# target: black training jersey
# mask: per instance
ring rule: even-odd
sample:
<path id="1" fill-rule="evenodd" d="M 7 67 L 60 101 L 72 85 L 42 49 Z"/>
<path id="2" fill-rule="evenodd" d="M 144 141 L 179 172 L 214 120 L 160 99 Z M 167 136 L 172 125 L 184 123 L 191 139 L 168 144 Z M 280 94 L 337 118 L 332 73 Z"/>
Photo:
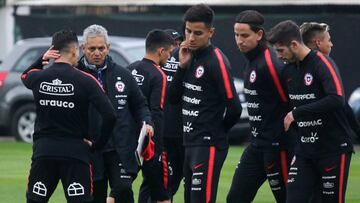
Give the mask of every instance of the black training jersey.
<path id="1" fill-rule="evenodd" d="M 299 144 L 296 153 L 312 158 L 324 156 L 331 154 L 340 153 L 352 150 L 352 145 L 350 139 L 350 127 L 347 121 L 344 109 L 344 92 L 342 82 L 336 65 L 333 60 L 317 51 L 310 51 L 306 57 L 296 65 L 290 65 L 285 68 L 285 74 L 289 95 L 291 102 L 295 108 L 292 112 L 299 131 L 299 134 L 297 139 Z"/>
<path id="2" fill-rule="evenodd" d="M 78 70 L 66 63 L 55 63 L 47 69 L 37 69 L 37 64 L 41 64 L 41 58 L 32 66 L 23 72 L 21 77 L 25 86 L 33 91 L 37 117 L 35 123 L 35 130 L 33 136 L 34 145 L 33 150 L 33 159 L 44 156 L 57 157 L 68 157 L 78 159 L 89 163 L 89 148 L 82 138 L 90 139 L 88 132 L 88 113 L 89 103 L 93 104 L 102 116 L 103 122 L 101 136 L 95 141 L 94 146 L 99 149 L 104 147 L 113 128 L 115 120 L 115 112 L 110 102 L 93 76 Z"/>
<path id="3" fill-rule="evenodd" d="M 185 146 L 216 146 L 220 148 L 224 148 L 228 147 L 228 141 L 226 133 L 238 120 L 242 110 L 240 102 L 233 83 L 233 79 L 230 71 L 230 65 L 228 60 L 224 54 L 216 47 L 210 45 L 205 48 L 194 52 L 191 61 L 187 68 L 179 68 L 170 86 L 169 97 L 171 103 L 182 103 L 183 134 Z"/>
<path id="4" fill-rule="evenodd" d="M 134 78 L 129 70 L 115 63 L 109 55 L 107 57 L 103 68 L 93 68 L 90 66 L 85 65 L 85 56 L 79 62 L 77 68 L 86 72 L 94 76 L 102 84 L 106 94 L 111 102 L 115 110 L 117 118 L 112 134 L 108 142 L 103 151 L 109 151 L 116 150 L 124 167 L 127 172 L 137 173 L 138 164 L 134 155 L 138 142 L 138 129 L 140 129 L 143 121 L 145 121 L 152 126 L 152 122 L 149 109 L 145 98 L 137 84 Z M 89 129 L 96 138 L 101 134 L 100 130 L 101 120 L 100 116 L 94 108 L 91 108 L 90 112 L 90 125 Z"/>
<path id="5" fill-rule="evenodd" d="M 251 144 L 258 148 L 267 149 L 272 149 L 287 148 L 287 141 L 291 137 L 286 136 L 284 132 L 283 120 L 285 116 L 290 110 L 287 93 L 284 88 L 284 84 L 280 76 L 284 68 L 284 64 L 278 59 L 273 49 L 259 45 L 259 46 L 244 55 L 249 59 L 245 70 L 244 91 L 247 103 L 247 107 L 249 116 L 249 120 L 251 128 Z"/>
<path id="6" fill-rule="evenodd" d="M 162 151 L 163 143 L 163 111 L 165 99 L 166 87 L 166 76 L 159 65 L 149 59 L 143 58 L 142 60 L 130 64 L 128 68 L 131 72 L 134 77 L 147 100 L 150 110 L 151 116 L 153 120 L 154 126 L 154 136 L 153 138 L 156 145 L 156 150 Z"/>
<path id="7" fill-rule="evenodd" d="M 173 104 L 172 104 L 167 100 L 169 100 L 168 96 L 169 94 L 167 92 L 166 96 L 164 108 L 164 137 L 175 138 L 182 138 L 182 132 L 183 134 L 181 114 L 182 110 L 181 103 Z M 178 68 L 179 64 L 179 49 L 175 49 L 172 55 L 168 61 L 162 69 L 165 74 L 166 74 L 167 80 L 167 91 L 169 91 L 169 87 Z"/>

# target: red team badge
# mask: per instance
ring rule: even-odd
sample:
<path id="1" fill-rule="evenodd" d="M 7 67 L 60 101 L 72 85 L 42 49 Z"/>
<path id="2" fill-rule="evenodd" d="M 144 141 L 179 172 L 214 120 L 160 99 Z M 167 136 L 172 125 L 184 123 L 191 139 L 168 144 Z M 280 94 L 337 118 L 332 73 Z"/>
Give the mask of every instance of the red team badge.
<path id="1" fill-rule="evenodd" d="M 256 81 L 256 73 L 254 69 L 250 74 L 249 80 L 252 84 L 253 83 Z"/>
<path id="2" fill-rule="evenodd" d="M 306 86 L 310 86 L 311 85 L 313 81 L 313 77 L 310 73 L 306 73 L 304 77 L 304 82 Z"/>
<path id="3" fill-rule="evenodd" d="M 118 92 L 123 92 L 125 87 L 125 84 L 123 82 L 119 81 L 115 83 L 115 86 Z"/>
<path id="4" fill-rule="evenodd" d="M 202 77 L 204 73 L 204 67 L 202 66 L 198 66 L 195 73 L 195 77 L 198 78 Z"/>

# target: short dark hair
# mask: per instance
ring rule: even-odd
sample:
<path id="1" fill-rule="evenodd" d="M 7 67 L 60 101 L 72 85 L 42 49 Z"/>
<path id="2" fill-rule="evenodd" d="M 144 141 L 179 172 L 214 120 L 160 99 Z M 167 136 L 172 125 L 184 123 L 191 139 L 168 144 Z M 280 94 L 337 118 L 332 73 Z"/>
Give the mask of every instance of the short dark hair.
<path id="1" fill-rule="evenodd" d="M 235 23 L 239 23 L 248 24 L 250 27 L 254 32 L 258 32 L 260 30 L 264 30 L 263 25 L 265 20 L 262 14 L 255 10 L 246 10 L 241 12 L 236 16 L 235 21 Z"/>
<path id="2" fill-rule="evenodd" d="M 294 40 L 300 42 L 298 43 L 302 43 L 302 40 L 299 27 L 295 22 L 290 20 L 286 20 L 279 23 L 275 26 L 272 28 L 268 34 L 268 40 L 271 44 L 275 44 L 278 43 L 284 45 L 290 45 L 291 41 L 293 41 Z"/>
<path id="3" fill-rule="evenodd" d="M 263 27 L 265 20 L 262 14 L 255 10 L 246 10 L 241 12 L 236 16 L 235 21 L 235 23 L 240 23 L 247 24 L 249 25 L 251 30 L 256 33 L 261 30 L 263 30 L 263 35 L 259 43 L 261 44 L 265 44 L 266 42 L 266 35 L 265 30 Z"/>
<path id="4" fill-rule="evenodd" d="M 71 45 L 71 44 L 75 44 L 78 45 L 78 39 L 76 33 L 70 30 L 66 29 L 62 30 L 61 30 L 53 34 L 52 39 L 52 41 L 53 49 L 58 50 L 61 52 L 68 52 Z"/>
<path id="5" fill-rule="evenodd" d="M 212 27 L 213 24 L 214 12 L 210 7 L 204 4 L 198 4 L 189 8 L 185 13 L 183 19 L 184 22 L 188 21 L 189 22 L 202 22 L 208 27 Z"/>
<path id="6" fill-rule="evenodd" d="M 313 40 L 316 37 L 320 34 L 322 33 L 330 30 L 330 28 L 327 24 L 323 23 L 311 22 L 305 22 L 300 26 L 300 30 L 301 34 L 304 44 L 308 46 Z"/>
<path id="7" fill-rule="evenodd" d="M 162 30 L 158 29 L 153 29 L 155 30 L 151 30 L 147 35 L 145 45 L 147 53 L 148 52 L 155 52 L 158 48 L 163 47 L 167 48 L 175 44 L 174 38 L 173 40 L 172 37 Z"/>

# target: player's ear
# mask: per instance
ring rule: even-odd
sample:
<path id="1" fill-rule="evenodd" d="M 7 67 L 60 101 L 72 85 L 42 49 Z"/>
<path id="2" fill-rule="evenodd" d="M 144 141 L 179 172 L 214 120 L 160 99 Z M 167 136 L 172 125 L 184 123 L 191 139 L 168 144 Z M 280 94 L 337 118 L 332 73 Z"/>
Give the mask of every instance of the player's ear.
<path id="1" fill-rule="evenodd" d="M 212 37 L 215 32 L 215 28 L 213 27 L 212 26 L 209 30 L 210 38 L 212 38 Z"/>
<path id="2" fill-rule="evenodd" d="M 257 37 L 257 41 L 259 41 L 263 38 L 264 32 L 261 28 L 257 33 L 256 31 Z"/>
<path id="3" fill-rule="evenodd" d="M 78 57 L 79 53 L 79 46 L 74 44 L 75 45 L 71 46 L 70 51 L 72 57 Z"/>
<path id="4" fill-rule="evenodd" d="M 293 39 L 290 43 L 290 46 L 289 47 L 293 50 L 297 49 L 299 46 L 300 45 L 298 41 L 294 40 Z"/>
<path id="5" fill-rule="evenodd" d="M 317 48 L 320 46 L 321 42 L 319 39 L 315 39 L 314 42 Z"/>
<path id="6" fill-rule="evenodd" d="M 162 56 L 165 51 L 165 48 L 163 47 L 158 48 L 158 52 L 157 50 L 158 56 Z"/>

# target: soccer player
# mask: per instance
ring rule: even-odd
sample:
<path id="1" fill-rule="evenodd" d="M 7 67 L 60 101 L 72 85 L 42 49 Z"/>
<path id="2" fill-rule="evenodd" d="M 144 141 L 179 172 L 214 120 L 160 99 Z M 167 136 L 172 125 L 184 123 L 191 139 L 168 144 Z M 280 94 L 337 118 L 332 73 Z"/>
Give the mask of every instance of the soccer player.
<path id="1" fill-rule="evenodd" d="M 164 147 L 167 154 L 168 165 L 169 169 L 169 193 L 171 198 L 175 195 L 183 178 L 183 172 L 184 150 L 182 139 L 183 139 L 182 118 L 181 120 L 182 112 L 181 103 L 176 104 L 172 104 L 168 101 L 168 97 L 166 97 L 164 107 Z M 173 51 L 171 56 L 165 65 L 161 67 L 167 78 L 167 91 L 169 91 L 169 87 L 178 68 L 179 64 L 179 46 L 183 38 L 176 30 L 170 29 L 163 30 L 174 39 L 176 43 L 177 47 Z M 166 95 L 169 96 L 168 92 Z"/>
<path id="2" fill-rule="evenodd" d="M 330 55 L 331 50 L 333 46 L 333 44 L 331 40 L 330 31 L 330 26 L 324 23 L 310 22 L 308 23 L 303 23 L 300 27 L 301 34 L 305 45 L 309 47 L 310 49 L 317 50 L 323 53 L 323 54 Z M 346 113 L 347 118 L 352 129 L 354 131 L 358 138 L 360 138 L 360 125 L 356 118 L 354 113 L 348 103 L 346 101 L 344 109 Z"/>
<path id="3" fill-rule="evenodd" d="M 228 60 L 224 54 L 216 47 L 209 42 L 214 33 L 215 29 L 212 24 L 213 23 L 214 13 L 211 8 L 203 4 L 199 4 L 189 8 L 184 15 L 185 31 L 185 40 L 180 46 L 179 57 L 180 65 L 170 86 L 169 95 L 169 101 L 172 103 L 182 103 L 183 137 L 185 149 L 184 171 L 185 183 L 185 203 L 198 203 L 202 202 L 211 203 L 215 203 L 220 172 L 228 151 L 228 139 L 226 134 L 234 124 L 239 120 L 242 109 L 241 105 L 233 84 L 233 79 L 230 73 L 230 65 Z"/>
<path id="4" fill-rule="evenodd" d="M 264 27 L 263 29 L 264 17 L 260 13 L 254 10 L 247 10 L 240 13 L 236 18 L 234 26 L 235 40 L 238 47 L 248 60 L 245 72 L 244 90 L 246 98 L 252 135 L 250 144 L 245 150 L 235 171 L 232 184 L 227 199 L 227 203 L 249 203 L 253 201 L 258 190 L 267 178 L 276 202 L 286 202 L 286 190 L 288 171 L 288 166 L 290 162 L 292 147 L 291 142 L 291 137 L 284 132 L 283 119 L 290 108 L 288 104 L 288 97 L 280 76 L 285 65 L 278 59 L 274 50 L 267 45 Z"/>
<path id="5" fill-rule="evenodd" d="M 25 86 L 33 91 L 36 108 L 37 117 L 35 124 L 33 153 L 28 185 L 27 190 L 27 203 L 43 202 L 47 202 L 55 189 L 60 178 L 62 182 L 66 198 L 68 202 L 85 202 L 91 200 L 93 191 L 91 166 L 90 163 L 90 148 L 100 150 L 103 148 L 107 141 L 115 123 L 115 112 L 110 102 L 104 93 L 102 88 L 93 76 L 78 70 L 74 68 L 78 60 L 79 52 L 79 47 L 77 37 L 74 32 L 67 30 L 62 30 L 54 34 L 52 38 L 52 48 L 58 50 L 61 56 L 56 59 L 53 65 L 46 69 L 42 69 L 42 57 L 38 60 L 22 74 L 21 78 Z M 100 114 L 101 131 L 100 135 L 95 142 L 88 141 L 91 137 L 88 130 L 88 113 L 90 104 L 94 106 Z"/>
<path id="6" fill-rule="evenodd" d="M 168 183 L 169 179 L 168 172 L 168 168 L 166 154 L 163 147 L 163 123 L 164 121 L 163 112 L 166 90 L 166 76 L 160 66 L 164 66 L 171 55 L 175 43 L 173 39 L 167 34 L 164 31 L 155 29 L 149 32 L 146 38 L 146 52 L 144 57 L 141 61 L 137 61 L 129 65 L 132 74 L 135 78 L 139 86 L 147 100 L 150 110 L 154 125 L 154 134 L 153 139 L 155 146 L 155 150 L 152 154 L 152 156 L 144 159 L 142 170 L 144 178 L 140 188 L 139 199 L 139 203 L 145 203 L 151 200 L 151 202 L 170 202 L 170 198 L 168 190 Z"/>
<path id="7" fill-rule="evenodd" d="M 304 44 L 311 49 L 320 51 L 324 54 L 329 55 L 333 46 L 331 39 L 330 32 L 330 26 L 324 23 L 310 22 L 305 22 L 300 26 L 300 30 Z M 346 114 L 348 120 L 351 127 L 358 137 L 360 137 L 360 126 L 351 108 L 347 102 L 345 102 L 344 110 Z M 322 193 L 318 193 L 321 195 L 314 195 L 311 200 L 311 202 L 321 202 L 320 198 Z M 317 187 L 321 187 L 319 182 Z"/>
<path id="8" fill-rule="evenodd" d="M 317 182 L 321 182 L 321 200 L 324 202 L 335 202 L 340 203 L 344 202 L 347 181 L 352 151 L 352 144 L 350 140 L 350 126 L 346 120 L 346 116 L 344 112 L 344 92 L 340 75 L 337 67 L 335 63 L 330 57 L 315 50 L 311 50 L 303 43 L 298 25 L 292 21 L 288 20 L 279 23 L 270 30 L 269 40 L 275 48 L 280 58 L 290 63 L 285 69 L 285 76 L 289 94 L 290 101 L 295 108 L 287 114 L 284 120 L 284 126 L 286 131 L 293 122 L 298 126 L 298 133 L 297 137 L 298 145 L 295 151 L 295 156 L 292 161 L 289 173 L 287 193 L 287 203 L 308 202 L 311 195 Z"/>
<path id="9" fill-rule="evenodd" d="M 310 23 L 306 22 L 300 26 L 300 30 L 303 40 L 304 44 L 310 48 L 311 49 L 315 49 L 321 51 L 323 54 L 330 55 L 331 50 L 333 46 L 331 39 L 330 32 L 329 34 L 330 29 L 329 25 L 325 24 L 326 23 L 308 22 Z"/>
<path id="10" fill-rule="evenodd" d="M 134 154 L 137 144 L 137 137 L 136 130 L 131 128 L 135 125 L 138 130 L 144 120 L 147 123 L 152 123 L 150 114 L 146 100 L 130 72 L 126 69 L 115 63 L 109 55 L 110 43 L 106 28 L 99 25 L 91 25 L 84 30 L 83 36 L 84 42 L 82 46 L 84 55 L 78 62 L 77 68 L 92 75 L 99 81 L 116 110 L 117 120 L 114 130 L 111 135 L 108 143 L 102 151 L 96 153 L 92 156 L 94 188 L 94 198 L 93 202 L 99 203 L 106 202 L 108 183 L 110 183 L 111 195 L 116 202 L 134 202 L 132 187 L 132 182 L 137 177 L 138 167 Z M 90 112 L 90 131 L 93 137 L 99 136 L 100 132 L 99 120 L 101 119 L 95 109 L 91 107 Z M 56 50 L 51 50 L 43 55 L 46 59 L 56 56 Z M 147 125 L 150 136 L 154 133 L 151 126 Z"/>

